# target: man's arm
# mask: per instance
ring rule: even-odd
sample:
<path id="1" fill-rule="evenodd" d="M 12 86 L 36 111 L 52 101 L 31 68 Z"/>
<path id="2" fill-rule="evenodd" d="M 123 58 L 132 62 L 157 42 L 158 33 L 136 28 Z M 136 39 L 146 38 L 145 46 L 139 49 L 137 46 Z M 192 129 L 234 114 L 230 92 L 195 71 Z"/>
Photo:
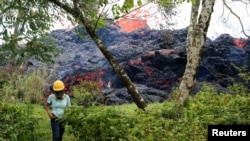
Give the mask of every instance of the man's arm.
<path id="1" fill-rule="evenodd" d="M 46 111 L 51 119 L 55 118 L 55 117 L 51 111 L 50 108 L 50 104 L 47 102 L 46 101 L 44 107 Z"/>

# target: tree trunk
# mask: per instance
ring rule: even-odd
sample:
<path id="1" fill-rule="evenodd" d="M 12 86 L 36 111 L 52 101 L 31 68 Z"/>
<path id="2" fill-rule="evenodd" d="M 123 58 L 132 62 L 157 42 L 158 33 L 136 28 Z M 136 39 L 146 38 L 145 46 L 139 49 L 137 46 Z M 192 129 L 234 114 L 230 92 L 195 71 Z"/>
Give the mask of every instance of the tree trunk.
<path id="1" fill-rule="evenodd" d="M 192 89 L 195 84 L 195 79 L 197 72 L 197 70 L 199 66 L 201 61 L 202 53 L 203 48 L 206 41 L 206 36 L 209 25 L 209 24 L 213 10 L 213 5 L 214 7 L 215 0 L 197 0 L 195 4 L 192 7 L 191 19 L 191 23 L 188 29 L 187 44 L 186 50 L 187 54 L 187 62 L 184 74 L 181 81 L 179 88 L 179 99 L 178 99 L 180 104 L 183 104 L 186 99 L 189 95 Z M 199 8 L 200 2 L 202 2 L 202 7 L 200 15 L 199 12 Z"/>
<path id="2" fill-rule="evenodd" d="M 79 19 L 79 21 L 83 24 L 87 31 L 98 47 L 101 51 L 112 67 L 120 78 L 126 88 L 127 88 L 128 92 L 132 97 L 138 108 L 145 110 L 145 108 L 147 105 L 147 104 L 143 98 L 139 93 L 137 89 L 132 82 L 124 70 L 119 64 L 113 56 L 107 49 L 107 48 L 100 39 L 96 33 L 94 25 L 93 25 L 89 22 L 87 22 L 87 17 L 84 16 L 80 8 L 75 6 L 77 5 L 76 3 L 74 8 L 72 8 L 62 3 L 58 0 L 48 0 L 51 2 L 55 4 L 63 9 L 68 13 L 72 15 L 74 18 Z"/>
<path id="3" fill-rule="evenodd" d="M 95 32 L 88 31 L 89 33 L 92 38 L 96 43 L 99 48 L 104 55 L 107 60 L 108 60 L 112 67 L 118 75 L 121 80 L 128 91 L 131 95 L 138 108 L 144 109 L 147 105 L 146 103 L 142 97 L 139 93 L 136 87 L 135 87 L 130 79 L 124 70 L 119 64 L 110 52 L 109 52 L 100 39 L 95 33 Z M 86 27 L 87 29 L 88 30 L 90 28 Z"/>

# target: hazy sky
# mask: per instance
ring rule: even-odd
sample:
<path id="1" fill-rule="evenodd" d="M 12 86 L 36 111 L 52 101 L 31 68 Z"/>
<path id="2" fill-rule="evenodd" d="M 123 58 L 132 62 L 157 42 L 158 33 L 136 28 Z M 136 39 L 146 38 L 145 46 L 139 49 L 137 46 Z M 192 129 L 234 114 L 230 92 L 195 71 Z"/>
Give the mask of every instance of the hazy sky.
<path id="1" fill-rule="evenodd" d="M 238 38 L 242 37 L 245 38 L 241 31 L 240 23 L 236 17 L 232 15 L 228 9 L 223 6 L 222 0 L 216 0 L 214 8 L 214 12 L 213 12 L 207 36 L 212 39 L 214 39 L 220 35 L 220 34 L 227 33 L 234 37 L 238 37 Z M 228 4 L 237 15 L 240 16 L 243 23 L 245 27 L 245 31 L 250 35 L 250 2 L 248 6 L 243 3 L 239 2 L 231 2 L 231 3 L 227 0 Z M 179 7 L 178 7 L 180 14 L 179 12 L 178 16 L 174 17 L 173 20 L 176 24 L 176 29 L 178 29 L 186 27 L 189 25 L 190 21 L 191 5 L 187 3 L 185 3 Z"/>
<path id="2" fill-rule="evenodd" d="M 216 38 L 220 35 L 226 33 L 227 33 L 234 37 L 241 38 L 241 37 L 246 38 L 242 33 L 242 30 L 240 26 L 240 23 L 236 17 L 231 14 L 230 13 L 228 9 L 223 6 L 222 0 L 216 0 L 214 10 L 208 31 L 207 37 L 208 36 L 212 40 Z M 141 13 L 146 13 L 146 16 L 142 14 L 140 17 L 146 19 L 148 24 L 150 28 L 155 29 L 160 29 L 160 25 L 166 25 L 166 22 L 170 21 L 175 24 L 172 28 L 177 29 L 181 29 L 186 27 L 190 24 L 191 4 L 189 3 L 184 3 L 177 8 L 178 14 L 170 19 L 165 19 L 164 16 L 163 16 L 159 14 L 155 14 L 158 12 L 155 4 L 148 5 L 144 7 L 144 8 L 146 12 L 143 12 L 143 7 Z M 245 31 L 250 37 L 250 4 L 249 0 L 242 0 L 249 3 L 249 6 L 244 3 L 240 2 L 230 2 L 233 0 L 225 0 L 229 3 L 228 4 L 232 9 L 241 19 L 243 23 L 245 30 Z M 51 30 L 60 29 L 69 29 L 73 27 L 69 21 L 65 20 L 64 21 L 55 23 L 53 28 L 51 28 Z M 112 13 L 110 9 L 111 9 L 111 5 L 107 5 L 106 10 L 110 13 Z M 114 1 L 121 4 L 124 0 L 111 0 L 109 1 Z M 1 41 L 0 39 L 0 43 L 1 45 Z"/>
<path id="3" fill-rule="evenodd" d="M 240 24 L 237 18 L 231 14 L 229 10 L 224 6 L 223 5 L 222 0 L 216 0 L 214 8 L 214 12 L 213 12 L 211 21 L 207 36 L 212 39 L 214 39 L 220 35 L 221 34 L 227 33 L 234 37 L 238 37 L 239 38 L 241 37 L 246 38 L 242 33 L 242 28 L 241 30 Z M 184 28 L 188 26 L 190 22 L 191 4 L 189 3 L 184 3 L 178 7 L 177 10 L 179 12 L 176 16 L 171 18 L 171 23 L 172 21 L 175 25 L 171 28 L 179 29 Z M 228 4 L 237 15 L 241 17 L 241 21 L 242 20 L 245 27 L 245 31 L 250 35 L 250 2 L 248 2 L 249 6 L 241 2 L 230 2 L 233 0 L 225 0 L 229 3 Z M 153 29 L 158 29 L 160 28 L 160 24 L 165 25 L 166 21 L 167 21 L 162 15 L 156 14 L 157 10 L 155 4 L 150 4 L 152 5 L 148 5 L 143 9 L 151 9 L 146 12 L 149 16 L 140 16 L 147 19 L 147 24 Z M 68 28 L 70 23 L 66 21 L 64 21 L 64 26 L 60 23 L 56 23 L 56 29 Z M 111 0 L 116 2 L 117 3 L 121 3 L 125 0 Z M 110 14 L 111 5 L 110 5 L 105 8 L 109 11 Z M 248 1 L 246 0 L 242 0 L 246 2 Z"/>

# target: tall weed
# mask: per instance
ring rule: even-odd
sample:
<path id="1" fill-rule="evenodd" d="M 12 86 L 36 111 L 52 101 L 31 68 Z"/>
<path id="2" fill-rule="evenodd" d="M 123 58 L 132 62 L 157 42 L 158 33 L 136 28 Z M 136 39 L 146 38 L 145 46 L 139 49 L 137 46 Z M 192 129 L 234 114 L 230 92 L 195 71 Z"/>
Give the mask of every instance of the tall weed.
<path id="1" fill-rule="evenodd" d="M 0 72 L 1 85 L 0 90 L 1 88 L 0 96 L 4 99 L 8 101 L 21 101 L 21 102 L 37 104 L 42 102 L 42 94 L 46 86 L 46 80 L 47 72 L 43 70 L 35 69 L 27 73 L 20 72 L 17 67 L 16 71 L 15 69 L 6 68 L 3 70 L 11 70 L 8 72 Z"/>

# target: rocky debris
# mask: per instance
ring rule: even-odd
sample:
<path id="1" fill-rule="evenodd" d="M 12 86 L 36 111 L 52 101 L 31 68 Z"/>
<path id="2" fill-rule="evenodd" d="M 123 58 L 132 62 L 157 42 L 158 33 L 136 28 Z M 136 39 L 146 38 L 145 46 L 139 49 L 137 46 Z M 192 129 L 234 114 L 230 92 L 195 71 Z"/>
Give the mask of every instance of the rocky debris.
<path id="1" fill-rule="evenodd" d="M 111 88 L 107 89 L 105 89 L 104 96 L 105 96 L 105 100 L 104 100 L 106 105 L 115 105 L 120 104 L 129 103 L 133 102 L 133 100 L 129 93 L 128 93 L 126 88 L 119 88 L 117 89 Z M 153 88 L 151 88 L 141 84 L 135 84 L 139 92 L 142 96 L 146 102 L 161 102 L 165 99 L 169 97 L 168 96 L 166 92 Z"/>
<path id="2" fill-rule="evenodd" d="M 178 85 L 185 69 L 186 59 L 186 52 L 185 48 L 186 44 L 187 29 L 173 31 L 173 37 L 170 41 L 165 41 L 157 30 L 142 29 L 128 33 L 121 32 L 119 26 L 111 22 L 108 26 L 99 30 L 98 34 L 108 49 L 118 61 L 127 73 L 133 82 L 138 85 L 140 92 L 145 99 L 150 102 L 161 101 Z M 57 41 L 58 47 L 64 51 L 62 55 L 56 59 L 56 63 L 48 67 L 52 68 L 58 66 L 54 74 L 55 78 L 63 80 L 69 87 L 78 83 L 79 78 L 86 80 L 91 80 L 98 81 L 105 88 L 105 97 L 110 100 L 108 104 L 118 104 L 132 102 L 131 98 L 115 73 L 94 42 L 86 35 L 84 39 L 80 38 L 75 32 L 75 30 L 66 31 L 64 30 L 56 30 L 51 32 L 51 36 Z M 197 79 L 197 83 L 205 81 L 212 84 L 218 88 L 218 91 L 223 90 L 233 83 L 238 83 L 242 80 L 237 76 L 238 72 L 233 65 L 245 67 L 250 70 L 250 40 L 242 40 L 237 44 L 238 40 L 226 34 L 224 34 L 214 40 L 207 39 L 202 55 L 201 65 L 198 70 Z M 108 87 L 108 83 L 112 84 L 111 88 Z M 84 29 L 79 29 L 84 32 Z"/>

